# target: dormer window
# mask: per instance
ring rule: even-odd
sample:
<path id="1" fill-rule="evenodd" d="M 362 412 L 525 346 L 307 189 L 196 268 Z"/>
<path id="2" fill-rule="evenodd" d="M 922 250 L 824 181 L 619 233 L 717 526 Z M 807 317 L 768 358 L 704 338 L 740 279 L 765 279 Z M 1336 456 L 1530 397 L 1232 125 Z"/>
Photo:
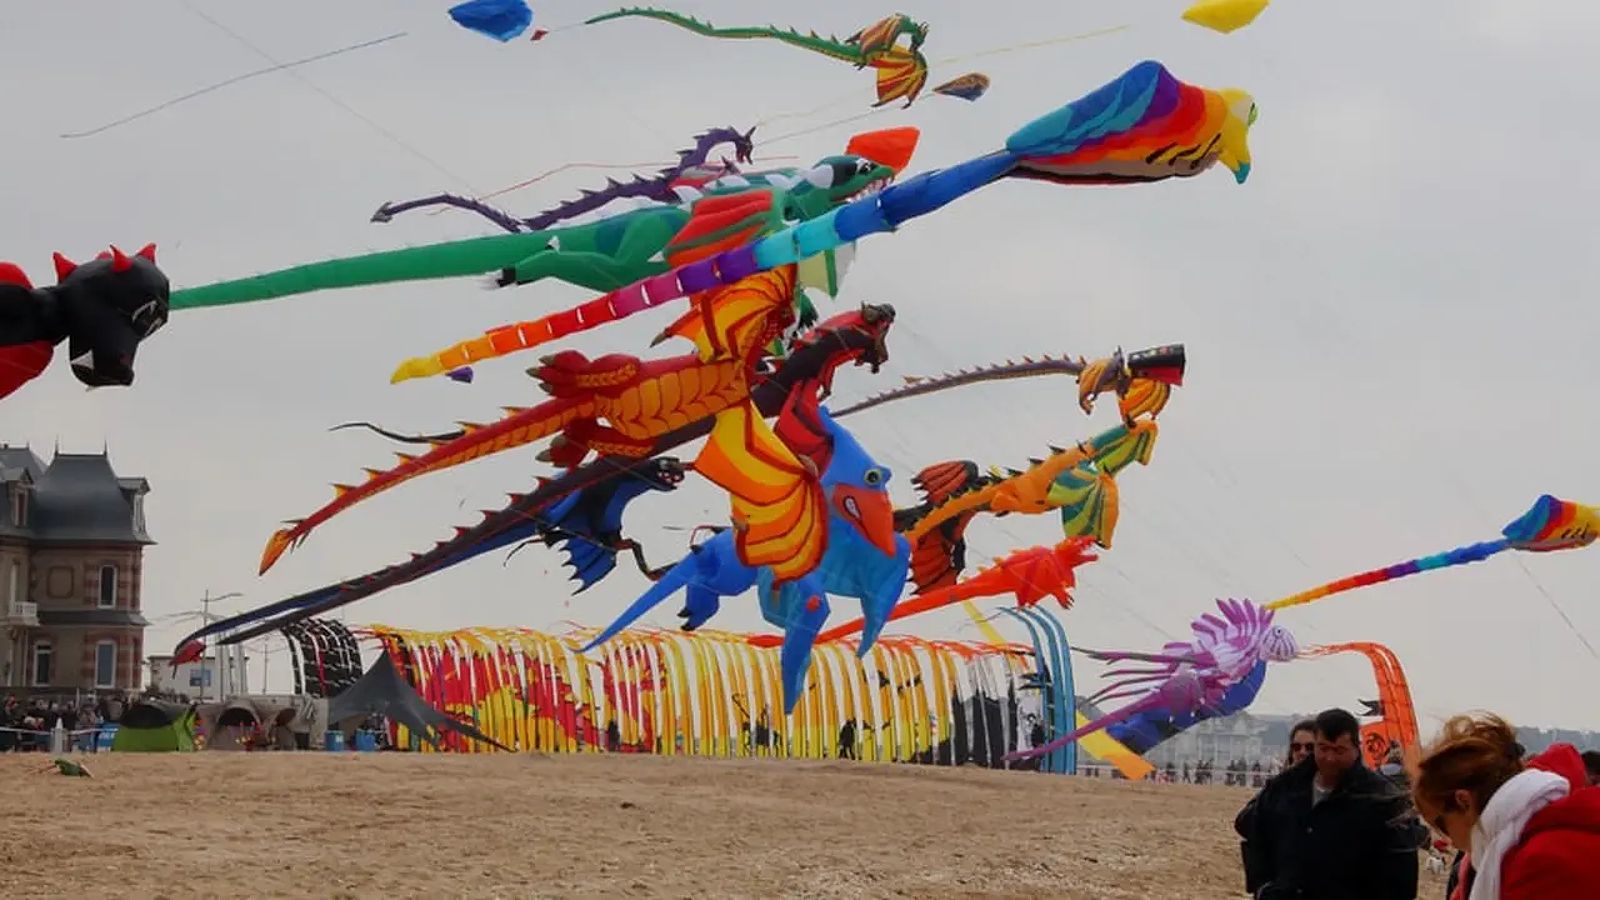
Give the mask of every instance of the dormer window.
<path id="1" fill-rule="evenodd" d="M 10 492 L 11 504 L 11 523 L 18 528 L 27 528 L 28 501 L 27 492 L 22 484 L 17 484 L 12 487 Z"/>
<path id="2" fill-rule="evenodd" d="M 132 500 L 133 518 L 133 526 L 136 533 L 143 534 L 146 530 L 142 494 L 135 494 Z"/>

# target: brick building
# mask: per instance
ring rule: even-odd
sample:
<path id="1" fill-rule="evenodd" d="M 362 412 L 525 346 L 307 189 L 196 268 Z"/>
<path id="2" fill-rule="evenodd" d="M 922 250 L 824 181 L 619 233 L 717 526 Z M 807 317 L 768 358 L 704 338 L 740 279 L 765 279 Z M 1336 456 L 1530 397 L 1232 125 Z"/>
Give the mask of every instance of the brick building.
<path id="1" fill-rule="evenodd" d="M 149 623 L 141 614 L 141 574 L 143 549 L 154 543 L 145 529 L 143 499 L 150 487 L 144 478 L 121 478 L 115 473 L 106 454 L 56 454 L 47 466 L 29 449 L 0 445 L 0 632 L 0 691 L 17 694 L 70 694 L 76 691 L 138 691 L 142 677 L 143 630 Z"/>

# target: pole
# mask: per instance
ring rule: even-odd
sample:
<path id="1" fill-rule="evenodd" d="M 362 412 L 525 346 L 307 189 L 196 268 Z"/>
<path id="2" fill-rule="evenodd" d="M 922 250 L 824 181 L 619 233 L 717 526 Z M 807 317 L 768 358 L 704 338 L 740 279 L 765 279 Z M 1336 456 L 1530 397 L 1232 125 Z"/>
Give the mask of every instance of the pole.
<path id="1" fill-rule="evenodd" d="M 200 697 L 203 703 L 206 699 L 207 685 L 205 675 L 208 674 L 208 659 L 210 655 L 210 638 L 208 634 L 204 639 L 203 650 L 200 661 L 202 672 L 202 676 L 200 688 Z M 211 601 L 209 588 L 206 588 L 202 602 L 203 607 L 202 616 L 202 624 L 207 626 L 210 622 L 209 608 Z"/>

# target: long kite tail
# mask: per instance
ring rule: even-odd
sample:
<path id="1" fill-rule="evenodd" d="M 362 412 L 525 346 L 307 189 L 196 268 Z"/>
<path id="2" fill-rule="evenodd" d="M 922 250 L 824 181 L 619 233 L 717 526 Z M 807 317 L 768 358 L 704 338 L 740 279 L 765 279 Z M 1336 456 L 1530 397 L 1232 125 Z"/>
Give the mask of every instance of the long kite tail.
<path id="1" fill-rule="evenodd" d="M 526 224 L 514 216 L 483 201 L 448 193 L 444 193 L 400 202 L 385 202 L 372 215 L 370 221 L 374 223 L 389 223 L 395 215 L 418 209 L 439 206 L 448 206 L 479 214 L 509 232 L 515 234 L 547 226 Z"/>
<path id="2" fill-rule="evenodd" d="M 899 400 L 922 396 L 953 388 L 975 384 L 1056 374 L 1076 377 L 1082 373 L 1085 364 L 1083 358 L 1055 357 L 1048 355 L 1036 360 L 1026 356 L 1019 362 L 1009 360 L 1005 363 L 958 371 L 937 376 L 907 379 L 905 386 L 877 394 L 831 414 L 836 418 L 864 411 Z"/>
<path id="3" fill-rule="evenodd" d="M 497 273 L 548 248 L 549 235 L 538 232 L 498 235 L 334 259 L 172 292 L 170 306 L 175 310 L 251 302 L 332 289 L 410 281 L 470 276 Z"/>
<path id="4" fill-rule="evenodd" d="M 1511 543 L 1507 538 L 1469 545 L 1445 552 L 1413 559 L 1339 579 L 1265 604 L 1264 609 L 1275 610 L 1307 603 L 1332 595 L 1424 572 L 1481 561 L 1512 547 Z"/>
<path id="5" fill-rule="evenodd" d="M 674 25 L 704 37 L 723 39 L 770 39 L 846 61 L 860 61 L 861 55 L 858 49 L 832 35 L 825 38 L 813 32 L 804 35 L 796 30 L 765 26 L 719 28 L 704 20 L 662 9 L 643 7 L 621 9 L 590 18 L 583 23 L 589 25 L 625 18 L 641 18 L 652 19 Z"/>
<path id="6" fill-rule="evenodd" d="M 420 457 L 398 452 L 399 464 L 387 470 L 366 469 L 367 479 L 359 485 L 334 484 L 335 498 L 304 519 L 292 522 L 272 535 L 264 551 L 260 569 L 263 574 L 292 546 L 305 538 L 314 528 L 357 503 L 414 478 L 528 444 L 553 434 L 581 414 L 587 401 L 582 399 L 555 398 L 530 409 L 508 408 L 506 416 L 490 425 L 463 423 L 464 435 L 436 446 Z"/>
<path id="7" fill-rule="evenodd" d="M 647 179 L 636 176 L 631 182 L 621 182 L 609 178 L 605 188 L 598 191 L 584 190 L 578 198 L 563 203 L 521 222 L 527 228 L 538 230 L 551 228 L 566 220 L 601 209 L 613 202 L 624 199 L 645 199 L 664 203 L 676 201 L 676 196 L 669 186 L 670 176 L 665 176 Z"/>

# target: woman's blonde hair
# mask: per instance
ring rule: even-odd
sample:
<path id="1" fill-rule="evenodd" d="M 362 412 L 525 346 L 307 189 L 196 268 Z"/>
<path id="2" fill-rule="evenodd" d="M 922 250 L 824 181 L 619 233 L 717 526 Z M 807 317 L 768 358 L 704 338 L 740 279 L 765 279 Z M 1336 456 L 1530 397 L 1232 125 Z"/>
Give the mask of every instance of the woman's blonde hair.
<path id="1" fill-rule="evenodd" d="M 1480 813 L 1500 786 L 1523 770 L 1522 749 L 1511 726 L 1491 712 L 1451 717 L 1435 740 L 1424 752 L 1416 767 L 1413 782 L 1413 797 L 1418 808 L 1433 814 L 1456 811 L 1455 792 L 1465 790 L 1470 792 Z"/>

